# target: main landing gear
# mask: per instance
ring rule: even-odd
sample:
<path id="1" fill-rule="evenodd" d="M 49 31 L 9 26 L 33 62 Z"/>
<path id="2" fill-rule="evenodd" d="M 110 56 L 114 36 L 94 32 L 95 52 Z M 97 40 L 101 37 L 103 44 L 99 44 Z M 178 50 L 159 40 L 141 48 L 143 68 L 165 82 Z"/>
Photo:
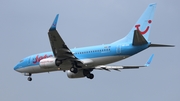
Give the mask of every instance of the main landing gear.
<path id="1" fill-rule="evenodd" d="M 93 79 L 94 78 L 94 74 L 91 73 L 86 76 L 86 77 L 90 79 Z"/>
<path id="2" fill-rule="evenodd" d="M 74 67 L 71 67 L 70 70 L 72 73 L 77 73 L 78 71 L 78 69 Z"/>
<path id="3" fill-rule="evenodd" d="M 73 73 L 77 73 L 78 72 L 78 68 L 81 68 L 81 66 L 78 66 L 76 62 L 74 63 L 72 63 L 72 68 L 71 66 L 70 71 Z"/>
<path id="4" fill-rule="evenodd" d="M 92 70 L 85 69 L 84 68 L 83 73 L 84 76 L 90 79 L 93 79 L 94 78 L 94 74 L 90 73 Z M 79 68 L 73 67 L 71 67 L 70 70 L 71 72 L 76 74 L 77 72 L 78 74 L 78 69 Z M 79 72 L 83 72 L 82 71 L 79 71 Z"/>
<path id="5" fill-rule="evenodd" d="M 94 74 L 90 73 L 90 70 L 83 70 L 83 72 L 84 76 L 85 76 L 90 79 L 93 79 L 94 78 Z"/>

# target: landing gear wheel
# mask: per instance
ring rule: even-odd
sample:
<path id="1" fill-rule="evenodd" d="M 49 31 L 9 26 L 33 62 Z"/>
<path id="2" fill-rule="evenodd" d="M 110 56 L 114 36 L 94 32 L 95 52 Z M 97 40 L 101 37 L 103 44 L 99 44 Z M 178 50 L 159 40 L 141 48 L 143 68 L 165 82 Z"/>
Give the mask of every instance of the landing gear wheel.
<path id="1" fill-rule="evenodd" d="M 28 81 L 32 81 L 32 78 L 30 77 L 27 78 Z"/>
<path id="2" fill-rule="evenodd" d="M 88 73 L 87 78 L 92 79 L 94 78 L 94 75 L 93 74 L 89 74 Z"/>
<path id="3" fill-rule="evenodd" d="M 76 73 L 78 72 L 78 69 L 77 68 L 71 67 L 70 70 L 71 72 Z"/>

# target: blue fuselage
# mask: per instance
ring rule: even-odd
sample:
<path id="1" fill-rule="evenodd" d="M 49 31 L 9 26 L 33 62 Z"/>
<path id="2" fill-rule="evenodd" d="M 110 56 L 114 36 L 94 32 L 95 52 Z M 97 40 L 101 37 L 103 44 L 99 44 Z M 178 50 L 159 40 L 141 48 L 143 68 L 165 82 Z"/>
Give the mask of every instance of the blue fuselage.
<path id="1" fill-rule="evenodd" d="M 126 58 L 135 54 L 149 47 L 150 41 L 149 43 L 144 45 L 138 46 L 134 46 L 131 44 L 110 44 L 94 46 L 79 48 L 77 48 L 71 49 L 71 51 L 79 60 L 90 59 L 96 59 L 94 62 L 93 66 L 101 65 L 106 64 L 112 63 Z M 25 68 L 40 66 L 39 65 L 40 60 L 51 57 L 55 57 L 54 56 L 52 52 L 45 52 L 43 53 L 37 54 L 29 56 L 20 61 L 14 68 L 14 70 L 19 70 Z M 70 68 L 63 68 L 63 70 L 67 70 Z M 50 70 L 47 71 L 54 71 L 54 69 Z M 23 72 L 22 70 L 21 72 Z M 42 72 L 44 72 L 43 70 Z"/>

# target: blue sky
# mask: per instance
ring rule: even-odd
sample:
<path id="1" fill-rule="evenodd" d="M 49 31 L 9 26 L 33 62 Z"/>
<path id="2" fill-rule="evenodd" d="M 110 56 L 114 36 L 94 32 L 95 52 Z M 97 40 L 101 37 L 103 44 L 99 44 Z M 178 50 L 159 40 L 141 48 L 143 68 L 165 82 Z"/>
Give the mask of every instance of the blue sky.
<path id="1" fill-rule="evenodd" d="M 179 37 L 180 30 L 179 26 L 180 20 L 179 5 L 180 1 L 176 0 L 137 0 L 132 2 L 132 0 L 63 0 L 39 1 L 41 0 L 34 1 L 32 0 L 28 1 L 20 0 L 12 1 L 14 0 L 6 1 L 5 0 L 0 2 L 0 10 L 1 14 L 0 21 L 0 31 L 1 61 L 0 68 L 1 66 L 0 76 L 0 101 L 19 101 L 23 100 L 30 101 L 49 101 L 64 100 L 68 101 L 77 100 L 83 100 L 90 101 L 94 100 L 109 101 L 150 101 L 154 100 L 158 101 L 176 101 L 180 100 L 179 92 L 180 94 L 180 75 L 179 58 L 180 54 L 179 41 L 180 35 Z M 37 74 L 32 76 L 34 81 L 28 82 L 26 77 L 21 74 L 14 71 L 13 67 L 23 58 L 30 55 L 47 51 L 51 51 L 51 49 L 47 33 L 56 14 L 60 14 L 57 29 L 69 48 L 80 47 L 110 43 L 115 41 L 125 36 L 129 31 L 149 4 L 156 2 L 157 6 L 149 39 L 154 43 L 175 44 L 176 48 L 150 48 L 127 59 L 119 62 L 113 63 L 117 65 L 135 65 L 144 64 L 151 54 L 155 54 L 154 58 L 150 67 L 131 70 L 122 70 L 122 72 L 112 71 L 113 72 L 101 71 L 93 71 L 95 78 L 91 80 L 85 78 L 79 79 L 68 79 L 65 72 L 56 72 Z"/>

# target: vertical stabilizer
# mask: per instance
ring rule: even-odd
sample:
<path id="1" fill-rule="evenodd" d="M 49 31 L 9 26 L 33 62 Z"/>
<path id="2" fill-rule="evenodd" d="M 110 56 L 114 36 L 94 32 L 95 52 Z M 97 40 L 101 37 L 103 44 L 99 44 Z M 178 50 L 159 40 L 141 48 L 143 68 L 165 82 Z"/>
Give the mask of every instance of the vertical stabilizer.
<path id="1" fill-rule="evenodd" d="M 128 34 L 121 40 L 116 41 L 115 43 L 121 41 L 129 42 L 133 42 L 134 35 L 134 31 L 136 30 L 144 37 L 147 42 L 148 40 L 148 39 L 150 32 L 151 26 L 153 22 L 153 19 L 156 6 L 156 3 L 155 3 L 148 5 L 148 6 L 144 12 L 135 24 Z"/>
<path id="2" fill-rule="evenodd" d="M 153 20 L 155 10 L 156 6 L 155 2 L 154 4 L 150 4 L 146 9 L 139 19 L 128 34 L 125 38 L 132 40 L 134 35 L 134 30 L 136 30 L 140 32 L 140 35 L 141 33 L 148 42 L 148 39 L 150 32 L 151 27 Z"/>

